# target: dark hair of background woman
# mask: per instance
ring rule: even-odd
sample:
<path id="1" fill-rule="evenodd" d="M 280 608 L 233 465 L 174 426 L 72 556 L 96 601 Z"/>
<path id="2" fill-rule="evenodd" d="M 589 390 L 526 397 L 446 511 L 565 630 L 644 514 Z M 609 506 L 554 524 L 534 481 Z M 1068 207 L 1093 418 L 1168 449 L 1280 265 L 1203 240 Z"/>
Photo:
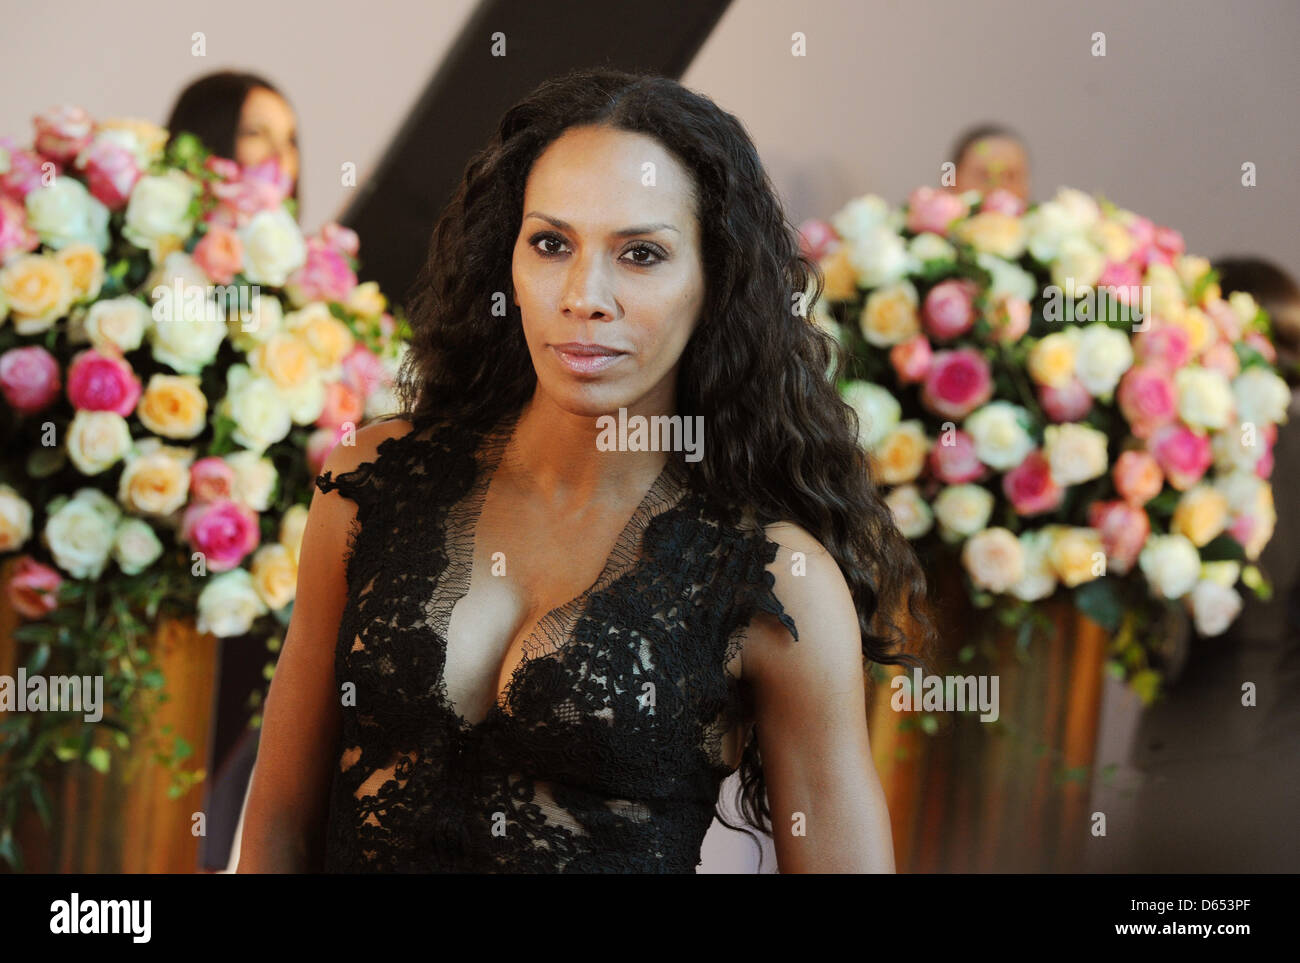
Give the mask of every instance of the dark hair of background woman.
<path id="1" fill-rule="evenodd" d="M 181 132 L 188 132 L 198 137 L 208 150 L 220 157 L 235 159 L 236 139 L 242 110 L 249 93 L 256 88 L 265 88 L 288 100 L 281 91 L 270 82 L 257 74 L 233 71 L 221 71 L 196 79 L 184 89 L 175 101 L 165 126 L 169 133 L 168 148 Z M 297 210 L 301 212 L 300 175 L 295 180 L 290 196 L 297 202 Z"/>
<path id="2" fill-rule="evenodd" d="M 672 152 L 694 177 L 707 302 L 678 368 L 677 413 L 707 417 L 713 440 L 691 469 L 690 488 L 712 498 L 734 523 L 739 506 L 751 506 L 760 525 L 790 519 L 825 544 L 844 574 L 857 610 L 866 662 L 925 667 L 934 641 L 924 571 L 873 484 L 853 411 L 825 375 L 833 356 L 839 366 L 845 361 L 834 339 L 791 309 L 794 293 L 825 289 L 822 271 L 800 252 L 797 233 L 787 220 L 751 140 L 736 117 L 669 78 L 597 69 L 579 70 L 544 83 L 505 114 L 492 140 L 471 159 L 455 195 L 434 226 L 428 258 L 415 287 L 410 350 L 398 374 L 396 389 L 406 419 L 416 422 L 449 420 L 485 431 L 522 408 L 534 391 L 536 375 L 524 337 L 519 308 L 512 303 L 512 254 L 521 221 L 526 177 L 539 154 L 568 128 L 596 124 L 651 136 Z M 763 831 L 770 816 L 756 738 L 750 737 L 741 756 L 738 801 L 747 823 Z M 492 314 L 503 292 L 507 315 Z M 895 621 L 911 617 L 910 637 Z"/>

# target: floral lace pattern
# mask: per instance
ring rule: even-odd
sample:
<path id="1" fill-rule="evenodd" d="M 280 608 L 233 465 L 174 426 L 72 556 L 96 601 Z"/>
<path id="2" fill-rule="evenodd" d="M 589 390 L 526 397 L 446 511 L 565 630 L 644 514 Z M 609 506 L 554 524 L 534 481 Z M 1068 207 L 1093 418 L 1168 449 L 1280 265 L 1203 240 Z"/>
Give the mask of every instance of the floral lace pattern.
<path id="1" fill-rule="evenodd" d="M 741 683 L 724 668 L 743 645 L 744 629 L 759 610 L 775 615 L 797 640 L 796 627 L 772 592 L 773 576 L 765 570 L 778 549 L 762 532 L 726 525 L 688 485 L 685 464 L 673 454 L 622 532 L 597 581 L 584 594 L 545 615 L 525 641 L 523 658 L 484 719 L 471 723 L 451 706 L 443 676 L 452 608 L 469 590 L 475 528 L 490 481 L 516 418 L 481 434 L 449 425 L 420 425 L 379 445 L 375 459 L 336 477 L 327 471 L 315 480 L 322 492 L 337 490 L 358 505 L 347 553 L 347 597 L 335 650 L 335 679 L 344 704 L 339 756 L 329 801 L 326 872 L 694 872 L 723 779 L 732 770 L 723 759 L 723 739 L 743 717 Z"/>

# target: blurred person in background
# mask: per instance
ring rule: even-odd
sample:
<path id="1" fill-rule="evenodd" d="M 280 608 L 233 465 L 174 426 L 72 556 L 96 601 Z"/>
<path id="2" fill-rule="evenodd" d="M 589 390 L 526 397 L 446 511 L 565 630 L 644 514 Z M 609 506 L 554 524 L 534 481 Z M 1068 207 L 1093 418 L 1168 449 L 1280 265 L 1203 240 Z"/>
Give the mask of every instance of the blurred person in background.
<path id="1" fill-rule="evenodd" d="M 948 157 L 956 166 L 954 187 L 959 192 L 975 190 L 985 193 L 1000 188 L 1015 195 L 1027 204 L 1030 196 L 1030 176 L 1028 152 L 1020 136 L 1008 128 L 993 124 L 983 124 L 967 130 L 957 139 Z"/>
<path id="2" fill-rule="evenodd" d="M 299 177 L 300 161 L 296 115 L 284 95 L 266 78 L 247 72 L 223 71 L 201 77 L 188 85 L 177 98 L 165 126 L 169 132 L 168 147 L 182 131 L 193 134 L 214 154 L 249 168 L 273 158 L 292 182 L 290 196 L 295 202 L 295 217 L 300 215 Z M 237 860 L 237 830 L 257 754 L 260 730 L 249 725 L 253 693 L 264 694 L 266 682 L 263 672 L 270 658 L 263 639 L 249 636 L 223 640 L 212 745 L 211 780 L 207 804 L 208 832 L 201 845 L 200 868 L 221 871 Z"/>

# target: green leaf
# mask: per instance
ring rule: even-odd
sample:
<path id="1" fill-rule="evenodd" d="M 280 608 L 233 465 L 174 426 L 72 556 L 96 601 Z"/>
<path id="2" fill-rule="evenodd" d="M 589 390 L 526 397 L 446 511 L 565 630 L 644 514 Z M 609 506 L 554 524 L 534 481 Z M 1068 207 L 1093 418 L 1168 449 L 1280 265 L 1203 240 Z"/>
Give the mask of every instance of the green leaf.
<path id="1" fill-rule="evenodd" d="M 108 750 L 102 747 L 95 747 L 90 750 L 86 757 L 87 762 L 96 770 L 101 773 L 108 773 L 110 765 L 110 756 Z"/>
<path id="2" fill-rule="evenodd" d="M 1112 632 L 1119 627 L 1124 609 L 1123 604 L 1113 580 L 1101 577 L 1076 587 L 1073 591 L 1074 602 L 1077 608 L 1095 622 Z"/>

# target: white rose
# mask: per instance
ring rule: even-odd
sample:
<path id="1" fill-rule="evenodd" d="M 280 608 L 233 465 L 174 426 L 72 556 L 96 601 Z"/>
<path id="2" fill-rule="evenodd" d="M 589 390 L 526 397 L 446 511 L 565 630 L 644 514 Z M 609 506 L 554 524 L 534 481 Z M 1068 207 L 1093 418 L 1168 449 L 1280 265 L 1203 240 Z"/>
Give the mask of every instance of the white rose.
<path id="1" fill-rule="evenodd" d="M 1063 288 L 1067 297 L 1078 296 L 1074 293 L 1094 287 L 1100 277 L 1105 265 L 1104 255 L 1089 241 L 1081 237 L 1071 237 L 1062 242 L 1056 260 L 1051 263 L 1051 274 L 1053 283 Z"/>
<path id="2" fill-rule="evenodd" d="M 932 232 L 923 232 L 912 239 L 908 245 L 908 253 L 914 261 L 920 264 L 931 261 L 950 262 L 956 260 L 957 254 L 955 247 L 943 237 Z"/>
<path id="3" fill-rule="evenodd" d="M 46 246 L 58 250 L 79 243 L 89 244 L 103 254 L 109 247 L 109 210 L 74 177 L 58 176 L 51 185 L 35 188 L 26 195 L 25 203 L 29 224 Z"/>
<path id="4" fill-rule="evenodd" d="M 244 275 L 253 284 L 282 287 L 292 273 L 306 262 L 306 246 L 299 226 L 282 206 L 273 210 L 263 210 L 254 215 L 239 232 L 244 249 Z"/>
<path id="5" fill-rule="evenodd" d="M 280 392 L 288 407 L 291 419 L 296 425 L 311 425 L 319 418 L 324 409 L 327 400 L 326 379 L 319 377 L 311 377 L 290 388 L 280 388 Z"/>
<path id="6" fill-rule="evenodd" d="M 888 227 L 878 227 L 866 236 L 848 242 L 849 260 L 858 273 L 858 281 L 861 286 L 870 288 L 882 286 L 900 280 L 918 267 L 909 256 L 906 243 L 902 237 Z"/>
<path id="7" fill-rule="evenodd" d="M 1007 591 L 1022 579 L 1025 569 L 1025 561 L 1021 543 L 1010 530 L 1000 527 L 991 527 L 975 533 L 966 542 L 962 550 L 962 562 L 975 584 L 991 592 L 1000 593 Z"/>
<path id="8" fill-rule="evenodd" d="M 1227 298 L 1229 305 L 1245 327 L 1253 323 L 1260 309 L 1259 305 L 1255 298 L 1247 291 L 1238 291 L 1230 293 Z"/>
<path id="9" fill-rule="evenodd" d="M 122 231 L 124 237 L 137 247 L 149 251 L 153 263 L 159 262 L 164 242 L 185 241 L 194 230 L 194 218 L 190 206 L 199 193 L 199 184 L 183 171 L 172 169 L 161 175 L 142 176 L 133 189 L 127 204 Z"/>
<path id="10" fill-rule="evenodd" d="M 991 281 L 987 296 L 991 302 L 1000 296 L 1005 295 L 1032 302 L 1038 293 L 1038 284 L 1033 275 L 1019 266 L 993 254 L 979 253 L 976 259 L 978 264 L 991 274 Z"/>
<path id="11" fill-rule="evenodd" d="M 125 518 L 119 524 L 115 532 L 112 550 L 113 556 L 121 570 L 128 575 L 135 575 L 145 570 L 159 558 L 163 551 L 163 546 L 150 524 L 141 518 Z"/>
<path id="12" fill-rule="evenodd" d="M 965 419 L 962 427 L 972 438 L 977 456 L 983 463 L 999 471 L 1006 471 L 1021 463 L 1034 447 L 1034 441 L 1027 428 L 1029 415 L 1023 407 L 1004 401 L 993 401 L 979 408 Z"/>
<path id="13" fill-rule="evenodd" d="M 1035 529 L 1020 533 L 1019 537 L 1024 565 L 1021 579 L 1009 589 L 1011 594 L 1024 601 L 1036 601 L 1048 597 L 1055 591 L 1058 581 L 1050 554 L 1054 539 L 1052 532 L 1045 529 Z"/>
<path id="14" fill-rule="evenodd" d="M 292 419 L 284 396 L 271 380 L 263 376 L 254 376 L 247 365 L 236 364 L 229 368 L 227 374 L 227 393 L 219 406 L 219 412 L 235 422 L 233 437 L 237 443 L 260 454 L 272 445 L 286 437 L 292 426 Z"/>
<path id="15" fill-rule="evenodd" d="M 1243 605 L 1241 595 L 1233 588 L 1224 586 L 1208 580 L 1202 580 L 1197 582 L 1191 593 L 1189 601 L 1198 633 L 1203 637 L 1221 635 L 1239 615 Z"/>
<path id="16" fill-rule="evenodd" d="M 1234 401 L 1231 386 L 1227 378 L 1221 371 L 1194 365 L 1181 368 L 1173 375 L 1178 397 L 1178 414 L 1190 426 L 1217 429 L 1225 428 L 1233 415 Z"/>
<path id="17" fill-rule="evenodd" d="M 1227 473 L 1238 470 L 1253 471 L 1263 452 L 1264 437 L 1261 428 L 1258 424 L 1250 434 L 1244 431 L 1242 423 L 1234 419 L 1229 421 L 1225 430 L 1211 433 L 1210 437 L 1215 467 L 1219 472 Z"/>
<path id="18" fill-rule="evenodd" d="M 227 324 L 220 307 L 215 301 L 198 299 L 195 288 L 187 289 L 179 304 L 174 295 L 174 288 L 154 288 L 158 299 L 153 306 L 152 323 L 148 330 L 152 356 L 156 360 L 171 367 L 179 374 L 200 374 L 203 368 L 213 362 L 227 333 Z"/>
<path id="19" fill-rule="evenodd" d="M 993 508 L 993 494 L 986 489 L 976 484 L 947 485 L 935 500 L 934 513 L 940 527 L 940 534 L 946 541 L 953 542 L 972 535 L 986 527 Z"/>
<path id="20" fill-rule="evenodd" d="M 238 313 L 228 316 L 228 329 L 232 343 L 238 350 L 247 353 L 258 345 L 267 341 L 274 335 L 282 330 L 285 324 L 285 317 L 281 303 L 276 296 L 260 292 L 253 298 L 245 317 Z"/>
<path id="21" fill-rule="evenodd" d="M 1241 575 L 1242 567 L 1240 561 L 1230 560 L 1211 562 L 1202 562 L 1200 577 L 1202 581 L 1208 581 L 1229 588 L 1234 587 Z"/>
<path id="22" fill-rule="evenodd" d="M 909 539 L 917 539 L 928 533 L 933 526 L 934 518 L 933 512 L 914 485 L 906 484 L 893 489 L 885 496 L 884 501 L 891 511 L 896 525 L 904 536 Z"/>
<path id="23" fill-rule="evenodd" d="M 1091 395 L 1101 398 L 1108 396 L 1114 391 L 1120 378 L 1133 364 L 1134 356 L 1129 335 L 1102 322 L 1097 322 L 1084 327 L 1076 347 L 1076 365 L 1075 374 Z"/>
<path id="24" fill-rule="evenodd" d="M 1269 369 L 1258 365 L 1251 365 L 1241 372 L 1231 383 L 1231 391 L 1236 404 L 1239 419 L 1243 422 L 1252 422 L 1259 428 L 1272 424 L 1285 423 L 1288 417 L 1288 409 L 1293 396 L 1285 380 Z"/>
<path id="25" fill-rule="evenodd" d="M 365 419 L 381 418 L 399 412 L 400 406 L 394 385 L 389 381 L 377 386 L 371 394 L 366 398 L 364 413 Z"/>
<path id="26" fill-rule="evenodd" d="M 1192 590 L 1198 580 L 1201 562 L 1197 549 L 1189 539 L 1180 534 L 1166 535 L 1150 535 L 1139 555 L 1139 564 L 1141 571 L 1153 589 L 1165 598 L 1174 599 L 1182 597 Z"/>
<path id="27" fill-rule="evenodd" d="M 256 451 L 245 450 L 228 454 L 224 459 L 234 472 L 234 483 L 232 497 L 254 511 L 261 512 L 268 510 L 278 475 L 273 461 Z"/>
<path id="28" fill-rule="evenodd" d="M 22 547 L 32 535 L 33 508 L 13 487 L 6 484 L 0 484 L 0 552 L 12 552 Z"/>
<path id="29" fill-rule="evenodd" d="M 1063 487 L 1078 484 L 1099 477 L 1105 473 L 1109 467 L 1107 446 L 1108 440 L 1105 433 L 1088 425 L 1076 422 L 1056 425 L 1048 425 L 1044 431 L 1044 454 L 1048 461 L 1054 482 Z"/>
<path id="30" fill-rule="evenodd" d="M 110 555 L 117 519 L 110 516 L 95 498 L 83 495 L 89 489 L 83 489 L 48 517 L 43 534 L 43 538 L 56 564 L 71 576 L 78 579 L 97 578 L 102 574 Z"/>
<path id="31" fill-rule="evenodd" d="M 150 310 L 140 299 L 132 296 L 122 296 L 99 301 L 91 305 L 85 317 L 84 328 L 90 342 L 98 349 L 114 348 L 123 354 L 140 347 L 145 333 L 151 322 Z"/>
<path id="32" fill-rule="evenodd" d="M 831 222 L 839 236 L 847 241 L 865 238 L 879 227 L 887 227 L 890 222 L 890 205 L 882 197 L 875 195 L 865 195 L 851 201 L 832 217 Z"/>
<path id="33" fill-rule="evenodd" d="M 116 464 L 132 450 L 133 442 L 128 423 L 123 417 L 115 412 L 105 411 L 78 410 L 70 423 L 65 439 L 66 450 L 70 461 L 84 475 L 98 475 Z"/>
<path id="34" fill-rule="evenodd" d="M 211 633 L 219 637 L 230 637 L 248 634 L 256 618 L 270 611 L 255 589 L 250 573 L 245 568 L 236 568 L 213 576 L 198 597 L 196 628 L 203 633 Z"/>
<path id="35" fill-rule="evenodd" d="M 850 381 L 842 390 L 842 399 L 855 410 L 859 418 L 859 443 L 866 449 L 870 449 L 880 442 L 899 422 L 901 415 L 901 404 L 887 388 L 865 381 Z"/>

